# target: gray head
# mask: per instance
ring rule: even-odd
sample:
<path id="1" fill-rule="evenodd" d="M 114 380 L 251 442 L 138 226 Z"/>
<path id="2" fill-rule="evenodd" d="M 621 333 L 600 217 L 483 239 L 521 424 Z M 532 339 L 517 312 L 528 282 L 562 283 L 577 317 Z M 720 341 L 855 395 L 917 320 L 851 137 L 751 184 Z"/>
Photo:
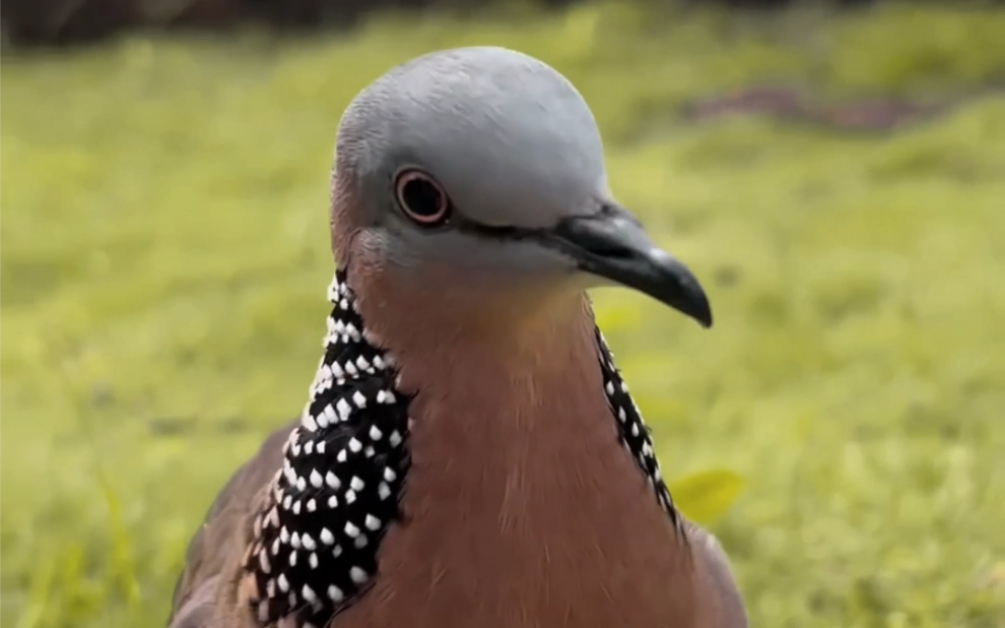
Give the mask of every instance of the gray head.
<path id="1" fill-rule="evenodd" d="M 363 90 L 346 110 L 340 125 L 336 153 L 336 193 L 352 210 L 335 214 L 334 230 L 353 234 L 342 239 L 343 247 L 360 247 L 386 271 L 421 279 L 420 273 L 431 266 L 461 270 L 480 280 L 505 279 L 511 287 L 533 282 L 574 289 L 614 283 L 638 289 L 710 326 L 712 317 L 703 289 L 687 268 L 652 243 L 635 217 L 614 200 L 607 183 L 602 142 L 591 110 L 573 85 L 553 68 L 524 54 L 496 47 L 473 47 L 431 53 L 396 67 Z M 347 263 L 353 253 L 338 251 Z"/>

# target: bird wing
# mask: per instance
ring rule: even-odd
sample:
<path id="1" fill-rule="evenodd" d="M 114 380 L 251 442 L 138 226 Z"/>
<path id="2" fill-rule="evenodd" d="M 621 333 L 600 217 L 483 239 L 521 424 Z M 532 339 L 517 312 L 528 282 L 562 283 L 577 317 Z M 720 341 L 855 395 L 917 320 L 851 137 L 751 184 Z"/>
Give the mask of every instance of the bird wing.
<path id="1" fill-rule="evenodd" d="M 213 576 L 204 580 L 193 590 L 180 607 L 176 606 L 169 621 L 169 628 L 207 628 L 211 626 L 220 576 Z"/>
<path id="2" fill-rule="evenodd" d="M 172 611 L 168 624 L 172 628 L 206 628 L 211 618 L 222 574 L 239 558 L 234 554 L 245 549 L 240 542 L 245 535 L 243 531 L 264 487 L 281 464 L 283 446 L 298 422 L 294 421 L 272 433 L 262 445 L 257 455 L 235 472 L 213 502 L 202 524 L 191 540 L 187 549 L 185 567 L 176 584 L 173 598 Z"/>
<path id="3" fill-rule="evenodd" d="M 716 537 L 692 522 L 686 520 L 685 525 L 688 533 L 692 555 L 695 559 L 698 585 L 699 607 L 703 617 L 701 625 L 710 628 L 748 628 L 748 620 L 743 599 L 731 570 L 727 556 Z"/>

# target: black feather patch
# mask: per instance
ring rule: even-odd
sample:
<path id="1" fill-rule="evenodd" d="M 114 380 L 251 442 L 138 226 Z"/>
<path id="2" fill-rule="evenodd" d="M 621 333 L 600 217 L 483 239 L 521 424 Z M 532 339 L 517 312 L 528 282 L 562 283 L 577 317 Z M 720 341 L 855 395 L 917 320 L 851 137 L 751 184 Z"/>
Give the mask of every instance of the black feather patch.
<path id="1" fill-rule="evenodd" d="M 600 359 L 605 392 L 610 408 L 616 419 L 620 440 L 645 474 L 659 504 L 669 516 L 674 527 L 683 535 L 682 520 L 674 504 L 661 472 L 659 463 L 654 451 L 650 428 L 645 423 L 637 406 L 629 393 L 628 388 L 613 361 L 613 354 L 608 347 L 601 331 L 597 327 L 596 338 L 600 351 Z"/>
<path id="2" fill-rule="evenodd" d="M 292 431 L 284 449 L 283 465 L 271 483 L 267 504 L 254 520 L 254 540 L 244 567 L 255 578 L 257 597 L 251 600 L 253 614 L 265 625 L 293 614 L 300 626 L 324 626 L 369 586 L 377 571 L 377 550 L 388 528 L 401 517 L 399 503 L 410 461 L 407 447 L 409 398 L 395 390 L 397 372 L 388 353 L 370 343 L 343 271 L 338 271 L 328 293 L 334 307 L 329 319 L 324 354 L 299 425 Z"/>

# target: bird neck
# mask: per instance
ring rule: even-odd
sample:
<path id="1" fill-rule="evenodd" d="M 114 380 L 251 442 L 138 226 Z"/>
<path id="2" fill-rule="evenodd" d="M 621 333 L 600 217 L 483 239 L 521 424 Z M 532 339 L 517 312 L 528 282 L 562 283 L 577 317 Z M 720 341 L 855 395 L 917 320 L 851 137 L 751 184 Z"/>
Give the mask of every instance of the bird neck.
<path id="1" fill-rule="evenodd" d="M 432 364 L 457 365 L 459 360 L 468 360 L 481 367 L 472 375 L 482 373 L 484 368 L 514 372 L 540 371 L 558 365 L 563 346 L 578 346 L 590 350 L 594 325 L 593 315 L 585 292 L 551 277 L 513 276 L 429 266 L 424 268 L 422 281 L 417 281 L 408 273 L 371 263 L 353 264 L 347 280 L 357 298 L 357 304 L 369 334 L 379 346 L 387 348 L 401 363 L 405 384 L 411 383 L 411 371 L 428 372 Z M 414 381 L 417 390 L 421 384 L 433 384 L 438 387 L 457 382 L 458 372 L 454 368 L 450 379 L 433 382 Z"/>
<path id="2" fill-rule="evenodd" d="M 556 300 L 515 320 L 512 304 L 450 324 L 451 317 L 478 302 L 446 298 L 456 309 L 422 308 L 414 291 L 380 292 L 379 282 L 350 285 L 351 276 L 341 269 L 328 290 L 334 309 L 329 317 L 325 352 L 300 423 L 289 433 L 282 460 L 254 517 L 251 542 L 242 563 L 242 595 L 262 623 L 294 613 L 316 626 L 366 588 L 379 569 L 382 575 L 376 584 L 397 591 L 419 591 L 430 578 L 429 568 L 445 569 L 454 579 L 442 582 L 446 604 L 478 574 L 467 573 L 472 564 L 499 576 L 500 583 L 525 582 L 529 588 L 498 607 L 514 608 L 533 594 L 540 573 L 551 583 L 574 582 L 558 566 L 591 577 L 597 587 L 608 587 L 603 556 L 617 556 L 640 573 L 675 574 L 681 555 L 671 541 L 682 528 L 661 476 L 648 431 L 627 392 L 583 294 Z M 498 334 L 485 333 L 488 320 L 502 312 Z M 399 520 L 406 522 L 395 535 L 385 536 Z M 582 591 L 574 586 L 564 597 L 575 599 Z M 600 625 L 624 625 L 614 617 Z"/>
<path id="3" fill-rule="evenodd" d="M 547 624 L 558 626 L 568 609 L 582 603 L 583 591 L 598 591 L 595 625 L 657 625 L 655 618 L 671 616 L 663 599 L 688 560 L 680 521 L 661 476 L 649 435 L 597 329 L 585 294 L 559 299 L 517 321 L 502 312 L 495 337 L 483 327 L 494 313 L 451 322 L 452 316 L 475 304 L 447 294 L 433 311 L 418 292 L 377 290 L 378 283 L 356 283 L 357 307 L 370 335 L 395 357 L 397 385 L 410 400 L 408 437 L 409 469 L 400 504 L 407 523 L 386 536 L 381 545 L 381 574 L 375 596 L 404 596 L 427 617 L 441 617 L 442 608 L 482 626 L 523 626 L 520 613 L 556 618 Z M 627 573 L 648 574 L 653 582 L 618 577 L 610 572 L 612 559 Z M 381 609 L 371 609 L 360 624 L 391 625 Z M 626 621 L 634 608 L 659 609 L 640 621 Z M 488 597 L 469 594 L 476 581 Z M 627 604 L 606 604 L 602 593 Z"/>
<path id="4" fill-rule="evenodd" d="M 607 476 L 594 478 L 622 495 L 624 486 L 639 486 L 640 476 L 648 479 L 648 501 L 657 503 L 675 525 L 680 521 L 662 478 L 649 433 L 599 331 L 586 294 L 524 287 L 524 292 L 484 291 L 458 277 L 460 288 L 431 295 L 416 284 L 389 284 L 385 275 L 362 272 L 349 275 L 368 337 L 394 356 L 397 370 L 396 388 L 410 398 L 410 450 L 415 460 L 457 461 L 453 468 L 459 475 L 482 476 L 490 459 L 501 476 L 513 473 L 534 477 L 533 489 L 563 493 L 585 467 Z M 421 484 L 412 474 L 410 493 Z"/>

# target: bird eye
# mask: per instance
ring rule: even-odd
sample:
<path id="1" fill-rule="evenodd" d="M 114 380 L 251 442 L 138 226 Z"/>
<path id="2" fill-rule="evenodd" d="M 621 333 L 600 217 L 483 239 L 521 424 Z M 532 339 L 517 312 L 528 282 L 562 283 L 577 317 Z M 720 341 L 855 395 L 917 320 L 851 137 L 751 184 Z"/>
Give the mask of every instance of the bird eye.
<path id="1" fill-rule="evenodd" d="M 450 202 L 443 188 L 430 175 L 418 170 L 411 169 L 401 172 L 397 177 L 395 183 L 395 189 L 397 201 L 405 215 L 422 226 L 436 226 L 445 222 L 449 216 L 450 210 Z"/>

